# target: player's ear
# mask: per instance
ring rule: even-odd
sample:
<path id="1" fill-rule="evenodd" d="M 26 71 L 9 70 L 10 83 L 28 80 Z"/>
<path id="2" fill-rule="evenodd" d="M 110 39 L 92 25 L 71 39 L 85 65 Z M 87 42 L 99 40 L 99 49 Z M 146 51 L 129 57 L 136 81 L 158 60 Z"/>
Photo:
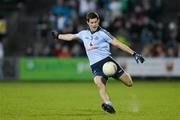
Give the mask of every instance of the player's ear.
<path id="1" fill-rule="evenodd" d="M 87 21 L 86 22 L 89 26 L 89 21 Z"/>
<path id="2" fill-rule="evenodd" d="M 98 25 L 100 23 L 100 19 L 98 19 L 97 23 L 98 21 Z"/>

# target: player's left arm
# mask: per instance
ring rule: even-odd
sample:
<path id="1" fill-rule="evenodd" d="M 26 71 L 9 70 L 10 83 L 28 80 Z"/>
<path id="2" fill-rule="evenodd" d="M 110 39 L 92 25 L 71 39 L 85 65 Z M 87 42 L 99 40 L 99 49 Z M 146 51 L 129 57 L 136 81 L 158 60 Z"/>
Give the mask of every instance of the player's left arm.
<path id="1" fill-rule="evenodd" d="M 142 55 L 137 53 L 129 47 L 116 39 L 117 38 L 114 38 L 111 43 L 112 45 L 119 48 L 129 54 L 134 56 L 135 59 L 137 63 L 141 62 L 142 64 L 145 60 L 142 56 Z"/>
<path id="2" fill-rule="evenodd" d="M 127 53 L 131 55 L 133 55 L 135 51 L 133 50 L 129 47 L 118 40 L 114 38 L 111 43 L 112 45 L 119 48 Z"/>

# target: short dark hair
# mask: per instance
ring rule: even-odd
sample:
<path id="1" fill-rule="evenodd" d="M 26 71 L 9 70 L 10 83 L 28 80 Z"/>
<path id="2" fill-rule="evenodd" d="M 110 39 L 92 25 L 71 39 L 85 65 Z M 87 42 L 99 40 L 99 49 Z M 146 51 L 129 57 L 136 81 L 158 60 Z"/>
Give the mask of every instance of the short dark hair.
<path id="1" fill-rule="evenodd" d="M 90 22 L 89 21 L 89 19 L 94 19 L 95 18 L 99 19 L 99 17 L 98 13 L 94 12 L 89 12 L 86 16 L 86 21 Z"/>

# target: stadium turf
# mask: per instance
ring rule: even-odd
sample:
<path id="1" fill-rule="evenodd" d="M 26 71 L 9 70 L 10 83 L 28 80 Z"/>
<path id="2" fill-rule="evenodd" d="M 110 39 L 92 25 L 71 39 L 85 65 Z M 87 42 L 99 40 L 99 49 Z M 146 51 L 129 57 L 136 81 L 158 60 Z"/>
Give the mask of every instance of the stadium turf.
<path id="1" fill-rule="evenodd" d="M 123 84 L 116 82 L 109 82 L 107 85 L 109 92 L 116 110 L 116 114 L 109 114 L 105 112 L 101 109 L 101 101 L 98 94 L 97 90 L 93 82 L 82 83 L 78 82 L 68 83 L 57 82 L 33 83 L 28 82 L 8 83 L 0 82 L 0 120 L 180 120 L 180 81 L 167 81 L 169 82 L 159 81 L 144 82 L 140 81 L 136 82 L 132 88 L 126 88 Z"/>

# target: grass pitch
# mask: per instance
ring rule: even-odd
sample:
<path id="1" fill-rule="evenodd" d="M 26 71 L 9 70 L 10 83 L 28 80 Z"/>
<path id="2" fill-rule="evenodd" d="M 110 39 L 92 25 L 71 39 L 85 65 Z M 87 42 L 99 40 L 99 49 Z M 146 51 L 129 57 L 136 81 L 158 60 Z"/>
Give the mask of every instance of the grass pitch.
<path id="1" fill-rule="evenodd" d="M 136 82 L 132 88 L 125 87 L 122 83 L 116 82 L 109 82 L 107 85 L 108 90 L 115 108 L 116 110 L 116 114 L 111 114 L 104 112 L 101 108 L 101 101 L 97 89 L 93 83 L 93 82 L 82 83 L 78 82 L 68 83 L 55 82 L 35 83 L 24 83 L 20 82 L 16 83 L 0 83 L 0 120 L 180 120 L 180 81 L 170 82 L 165 81 L 153 82 Z"/>

